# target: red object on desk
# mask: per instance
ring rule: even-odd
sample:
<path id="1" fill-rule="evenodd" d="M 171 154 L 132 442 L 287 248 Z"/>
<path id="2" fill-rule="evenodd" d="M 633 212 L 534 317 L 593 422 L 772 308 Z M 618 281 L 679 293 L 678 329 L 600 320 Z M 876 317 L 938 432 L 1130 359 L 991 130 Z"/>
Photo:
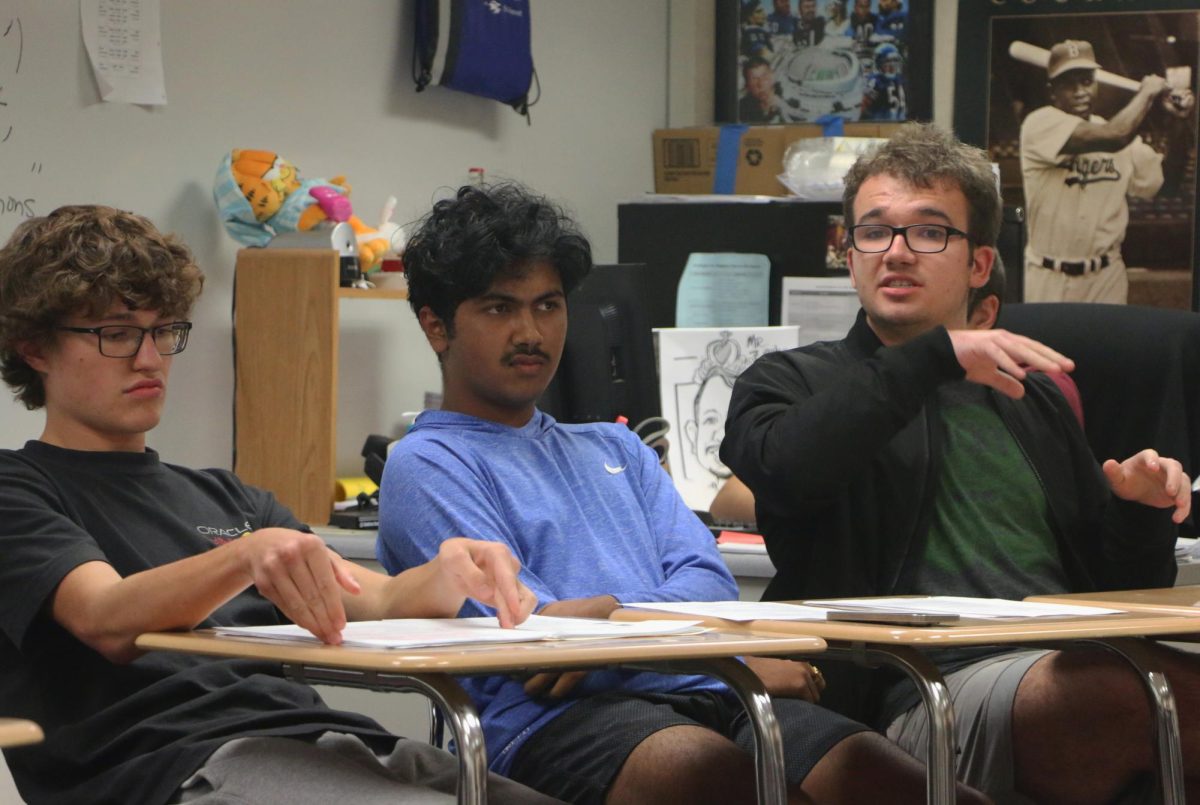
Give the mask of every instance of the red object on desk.
<path id="1" fill-rule="evenodd" d="M 742 544 L 761 545 L 765 543 L 762 535 L 748 532 L 732 531 L 721 531 L 717 537 L 717 544 Z"/>

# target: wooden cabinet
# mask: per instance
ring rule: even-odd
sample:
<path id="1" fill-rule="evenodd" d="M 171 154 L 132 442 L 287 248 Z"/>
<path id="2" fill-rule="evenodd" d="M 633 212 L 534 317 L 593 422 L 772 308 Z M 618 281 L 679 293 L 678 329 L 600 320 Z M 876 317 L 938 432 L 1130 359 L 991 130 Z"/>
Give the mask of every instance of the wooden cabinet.
<path id="1" fill-rule="evenodd" d="M 243 481 L 272 491 L 301 521 L 315 525 L 328 523 L 334 497 L 338 375 L 339 307 L 343 299 L 406 299 L 403 290 L 339 288 L 339 256 L 334 250 L 245 249 L 238 252 L 234 296 L 235 380 L 235 472 Z"/>

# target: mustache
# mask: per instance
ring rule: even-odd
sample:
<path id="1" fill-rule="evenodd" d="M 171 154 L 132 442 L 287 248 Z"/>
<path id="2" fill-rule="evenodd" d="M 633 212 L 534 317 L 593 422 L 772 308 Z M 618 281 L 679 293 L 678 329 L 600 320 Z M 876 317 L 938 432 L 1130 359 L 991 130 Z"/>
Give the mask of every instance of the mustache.
<path id="1" fill-rule="evenodd" d="M 538 357 L 548 362 L 550 358 L 548 354 L 536 347 L 530 346 L 519 345 L 511 351 L 503 355 L 502 362 L 507 364 L 519 355 L 524 356 Z"/>

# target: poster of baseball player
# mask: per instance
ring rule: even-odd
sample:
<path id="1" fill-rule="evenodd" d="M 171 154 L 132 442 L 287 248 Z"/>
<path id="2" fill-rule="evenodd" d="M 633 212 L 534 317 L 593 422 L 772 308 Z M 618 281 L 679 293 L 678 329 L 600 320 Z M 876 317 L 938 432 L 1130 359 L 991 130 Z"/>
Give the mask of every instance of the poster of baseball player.
<path id="1" fill-rule="evenodd" d="M 736 122 L 753 124 L 816 122 L 833 115 L 848 121 L 902 121 L 915 118 L 910 97 L 912 86 L 909 69 L 912 34 L 922 15 L 914 18 L 910 5 L 923 0 L 739 0 Z"/>
<path id="2" fill-rule="evenodd" d="M 1126 10 L 1108 13 L 1016 15 L 991 19 L 987 145 L 1000 167 L 1006 204 L 1025 206 L 1027 235 L 1024 264 L 1024 301 L 1126 303 L 1130 297 L 1130 277 L 1146 277 L 1154 270 L 1158 279 L 1173 279 L 1177 293 L 1134 299 L 1144 303 L 1190 308 L 1195 228 L 1197 109 L 1195 101 L 1200 11 L 1131 12 Z"/>

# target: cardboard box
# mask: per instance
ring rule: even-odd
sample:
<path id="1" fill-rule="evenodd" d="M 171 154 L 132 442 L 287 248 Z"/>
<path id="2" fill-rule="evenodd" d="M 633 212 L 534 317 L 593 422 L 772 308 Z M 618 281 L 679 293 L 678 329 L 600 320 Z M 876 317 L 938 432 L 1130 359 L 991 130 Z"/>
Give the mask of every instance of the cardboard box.
<path id="1" fill-rule="evenodd" d="M 655 192 L 663 194 L 699 194 L 726 193 L 777 196 L 785 196 L 789 193 L 776 177 L 782 172 L 783 157 L 788 145 L 798 139 L 823 136 L 821 125 L 810 124 L 775 126 L 715 126 L 656 130 L 653 134 Z M 876 123 L 846 123 L 845 136 L 864 137 L 886 137 L 891 125 Z"/>

